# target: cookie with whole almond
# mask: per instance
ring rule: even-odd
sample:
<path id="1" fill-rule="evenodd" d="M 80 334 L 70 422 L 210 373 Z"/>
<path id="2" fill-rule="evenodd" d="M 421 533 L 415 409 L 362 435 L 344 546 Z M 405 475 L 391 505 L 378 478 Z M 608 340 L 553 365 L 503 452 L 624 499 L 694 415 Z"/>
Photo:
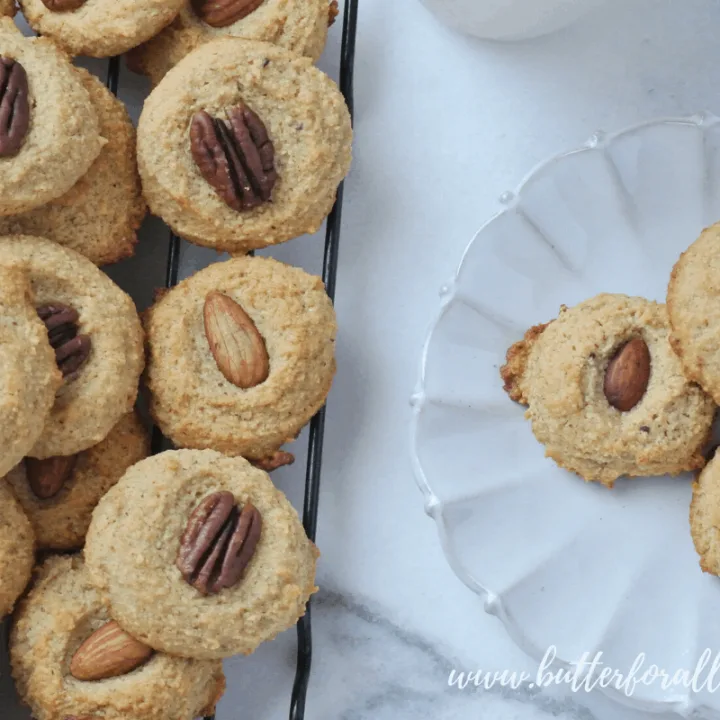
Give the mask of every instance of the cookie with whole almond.
<path id="1" fill-rule="evenodd" d="M 217 38 L 236 37 L 269 42 L 316 61 L 321 55 L 325 45 L 331 10 L 327 0 L 198 0 L 186 0 L 175 21 L 150 40 L 129 52 L 128 63 L 132 69 L 148 76 L 155 86 L 165 74 L 190 52 L 202 44 Z"/>
<path id="2" fill-rule="evenodd" d="M 311 64 L 310 60 L 268 43 L 226 38 L 209 42 L 191 53 L 167 74 L 146 101 L 138 126 L 138 160 L 144 194 L 153 213 L 160 216 L 181 236 L 194 243 L 238 254 L 284 241 L 317 230 L 333 206 L 337 189 L 350 166 L 352 133 L 348 109 L 335 83 Z"/>
<path id="3" fill-rule="evenodd" d="M 41 549 L 70 550 L 82 547 L 94 508 L 107 491 L 115 484 L 129 467 L 147 456 L 150 450 L 148 433 L 135 413 L 128 413 L 117 424 L 106 438 L 97 445 L 70 457 L 53 457 L 42 460 L 27 458 L 10 471 L 5 478 L 19 501 L 32 524 L 35 532 L 37 547 Z"/>
<path id="4" fill-rule="evenodd" d="M 105 438 L 122 416 L 132 410 L 137 395 L 139 378 L 144 365 L 143 332 L 133 301 L 99 269 L 83 256 L 46 239 L 20 235 L 0 236 L 0 262 L 26 271 L 32 287 L 36 311 L 46 328 L 45 341 L 55 350 L 55 361 L 63 377 L 63 382 L 55 397 L 55 402 L 43 428 L 41 417 L 35 417 L 39 437 L 32 448 L 22 454 L 41 459 L 57 456 L 70 456 L 95 445 Z"/>
<path id="5" fill-rule="evenodd" d="M 267 257 L 238 257 L 203 269 L 164 295 L 145 315 L 149 351 L 147 375 L 152 415 L 165 435 L 178 446 L 213 449 L 258 460 L 270 459 L 284 443 L 291 441 L 324 403 L 335 373 L 334 343 L 336 332 L 336 316 L 321 279 Z"/>
<path id="6" fill-rule="evenodd" d="M 304 613 L 309 596 L 316 590 L 314 582 L 317 550 L 305 533 L 296 511 L 265 473 L 241 458 L 230 458 L 213 451 L 179 450 L 158 454 L 133 466 L 100 502 L 93 515 L 85 549 L 86 563 L 93 580 L 110 603 L 110 615 L 136 638 L 158 650 L 181 656 L 211 659 L 250 653 L 260 644 L 293 625 Z"/>
<path id="7" fill-rule="evenodd" d="M 24 38 L 10 18 L 0 18 L 0 215 L 17 214 L 45 204 L 65 194 L 89 169 L 99 154 L 105 141 L 101 136 L 97 114 L 87 91 L 67 56 L 46 38 Z"/>
<path id="8" fill-rule="evenodd" d="M 685 377 L 682 366 L 670 347 L 668 314 L 664 305 L 623 295 L 601 294 L 572 308 L 563 307 L 558 318 L 547 325 L 532 328 L 521 341 L 511 347 L 501 374 L 510 397 L 528 405 L 527 416 L 537 439 L 546 446 L 546 456 L 589 481 L 597 481 L 611 487 L 620 476 L 674 475 L 704 466 L 703 449 L 709 437 L 715 406 L 710 397 Z"/>
<path id="9" fill-rule="evenodd" d="M 79 67 L 77 72 L 95 107 L 100 123 L 100 132 L 108 140 L 88 172 L 63 196 L 43 206 L 19 215 L 0 217 L 0 234 L 23 234 L 45 237 L 81 253 L 99 266 L 132 256 L 137 238 L 136 233 L 146 213 L 146 205 L 142 197 L 135 153 L 135 130 L 124 106 L 97 78 Z"/>
<path id="10" fill-rule="evenodd" d="M 93 585 L 80 556 L 51 557 L 38 569 L 32 590 L 16 609 L 10 643 L 12 671 L 20 698 L 29 705 L 36 720 L 53 720 L 68 718 L 104 718 L 108 720 L 166 720 L 190 720 L 212 713 L 224 690 L 225 682 L 221 663 L 217 661 L 184 659 L 156 652 L 124 631 L 111 617 L 101 595 Z"/>
<path id="11" fill-rule="evenodd" d="M 11 612 L 16 601 L 25 589 L 30 579 L 34 560 L 34 538 L 32 528 L 20 505 L 6 484 L 0 482 L 0 619 Z"/>
<path id="12" fill-rule="evenodd" d="M 40 437 L 55 400 L 55 393 L 63 381 L 56 365 L 55 355 L 48 341 L 46 329 L 35 310 L 36 299 L 32 293 L 31 280 L 23 267 L 0 265 L 0 367 L 2 371 L 0 375 L 0 431 L 0 477 L 17 464 L 34 446 Z M 0 264 L 7 260 L 0 253 Z"/>
<path id="13" fill-rule="evenodd" d="M 94 57 L 108 57 L 121 54 L 150 39 L 173 20 L 183 5 L 184 0 L 18 0 L 21 9 L 31 27 L 39 34 L 49 38 L 71 55 L 84 55 Z"/>

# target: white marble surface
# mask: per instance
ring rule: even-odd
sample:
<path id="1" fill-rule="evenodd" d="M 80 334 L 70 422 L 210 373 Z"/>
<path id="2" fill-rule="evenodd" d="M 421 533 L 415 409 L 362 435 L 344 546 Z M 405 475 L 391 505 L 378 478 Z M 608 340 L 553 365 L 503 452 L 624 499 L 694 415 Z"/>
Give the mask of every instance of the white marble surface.
<path id="1" fill-rule="evenodd" d="M 417 0 L 361 0 L 356 77 L 356 124 L 355 163 L 347 185 L 337 303 L 340 322 L 338 377 L 330 397 L 319 527 L 321 591 L 314 604 L 315 653 L 307 716 L 313 720 L 493 719 L 636 720 L 644 715 L 620 708 L 602 696 L 529 691 L 460 692 L 446 685 L 452 667 L 535 671 L 535 665 L 515 648 L 497 621 L 484 614 L 480 600 L 456 579 L 445 562 L 432 521 L 425 516 L 409 463 L 409 404 L 427 326 L 438 305 L 437 290 L 454 270 L 471 235 L 497 208 L 496 197 L 516 185 L 536 161 L 582 143 L 595 129 L 615 129 L 656 116 L 688 114 L 705 108 L 720 113 L 720 5 L 714 0 L 604 0 L 603 9 L 558 35 L 522 44 L 490 44 L 460 36 L 439 25 Z M 249 657 L 227 662 L 229 690 L 219 709 L 218 720 L 280 720 L 287 716 L 294 667 L 295 635 L 290 631 Z M 147 305 L 154 285 L 162 284 L 166 235 L 155 223 L 145 227 L 137 257 L 110 270 L 123 285 L 136 287 L 139 304 Z M 318 270 L 322 238 L 303 237 L 272 253 L 288 261 Z M 277 473 L 277 483 L 298 503 L 302 493 L 303 457 L 296 465 Z M 213 253 L 191 249 L 183 255 L 185 272 L 217 258 Z M 336 25 L 323 68 L 335 66 L 340 32 Z M 142 93 L 136 83 L 122 89 L 125 98 L 137 100 Z M 1 717 L 17 718 L 3 694 Z"/>

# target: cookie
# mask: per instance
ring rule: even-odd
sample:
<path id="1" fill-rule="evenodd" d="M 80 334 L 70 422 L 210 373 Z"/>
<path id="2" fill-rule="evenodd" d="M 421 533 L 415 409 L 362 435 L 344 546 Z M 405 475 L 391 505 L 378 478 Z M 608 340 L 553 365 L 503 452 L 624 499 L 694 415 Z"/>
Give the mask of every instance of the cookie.
<path id="1" fill-rule="evenodd" d="M 720 223 L 705 229 L 700 236 L 681 256 L 672 271 L 667 298 L 667 304 L 671 327 L 671 344 L 681 361 L 687 376 L 702 386 L 720 404 L 720 282 L 716 276 L 720 269 Z"/>
<path id="2" fill-rule="evenodd" d="M 38 440 L 26 455 L 41 459 L 56 456 L 70 456 L 95 445 L 105 438 L 119 419 L 133 408 L 137 394 L 139 377 L 144 365 L 143 332 L 133 301 L 101 271 L 87 259 L 75 252 L 43 238 L 16 235 L 0 237 L 0 259 L 3 263 L 27 270 L 33 290 L 35 306 L 49 331 L 49 338 L 65 381 L 57 393 L 53 407 Z"/>
<path id="3" fill-rule="evenodd" d="M 101 596 L 90 582 L 81 557 L 49 557 L 38 571 L 32 590 L 16 610 L 10 643 L 12 670 L 18 692 L 37 720 L 57 720 L 65 718 L 103 718 L 107 720 L 191 720 L 202 715 L 211 714 L 224 689 L 225 683 L 221 662 L 183 659 L 152 651 L 136 641 L 113 623 Z M 112 641 L 112 657 L 108 651 L 93 654 L 93 648 L 110 647 Z"/>
<path id="4" fill-rule="evenodd" d="M 0 18 L 0 72 L 3 76 L 0 86 L 0 103 L 12 117 L 0 131 L 0 215 L 18 214 L 45 204 L 67 193 L 89 169 L 99 154 L 105 141 L 100 134 L 98 117 L 87 91 L 66 55 L 46 38 L 24 38 L 10 18 Z"/>
<path id="5" fill-rule="evenodd" d="M 30 580 L 34 558 L 34 539 L 31 525 L 11 491 L 5 483 L 0 483 L 0 619 L 11 612 L 16 601 L 22 593 Z"/>
<path id="6" fill-rule="evenodd" d="M 0 416 L 3 420 L 0 424 L 0 477 L 17 464 L 33 447 L 41 435 L 44 421 L 49 415 L 55 401 L 55 393 L 63 381 L 55 361 L 55 355 L 49 343 L 45 326 L 36 313 L 29 279 L 22 268 L 0 266 L 0 316 L 4 319 L 0 326 Z M 0 260 L 5 260 L 0 253 Z"/>
<path id="7" fill-rule="evenodd" d="M 109 599 L 112 615 L 129 633 L 158 650 L 182 656 L 210 659 L 250 653 L 260 644 L 293 625 L 304 613 L 309 596 L 316 590 L 314 580 L 317 551 L 305 534 L 295 510 L 266 474 L 241 458 L 229 458 L 213 451 L 178 450 L 162 453 L 134 465 L 100 502 L 95 511 L 85 546 L 86 563 L 94 581 Z"/>
<path id="8" fill-rule="evenodd" d="M 173 20 L 183 5 L 183 0 L 18 0 L 21 9 L 31 27 L 39 34 L 48 37 L 72 55 L 84 55 L 94 57 L 108 57 L 121 54 L 151 38 Z"/>
<path id="9" fill-rule="evenodd" d="M 151 396 L 151 412 L 164 434 L 178 446 L 215 449 L 227 454 L 262 460 L 271 456 L 285 442 L 291 441 L 324 403 L 335 373 L 334 342 L 336 331 L 336 316 L 321 279 L 269 258 L 239 257 L 203 269 L 164 295 L 145 315 L 149 351 L 147 381 Z"/>
<path id="10" fill-rule="evenodd" d="M 81 253 L 98 265 L 111 263 L 132 256 L 137 239 L 136 233 L 146 213 L 146 206 L 141 194 L 135 151 L 135 130 L 124 106 L 97 78 L 83 69 L 76 70 L 92 101 L 100 122 L 100 131 L 107 143 L 87 173 L 63 196 L 41 207 L 19 215 L 0 218 L 0 234 L 23 234 L 44 237 Z"/>
<path id="11" fill-rule="evenodd" d="M 563 307 L 558 318 L 545 327 L 532 327 L 525 339 L 508 350 L 508 364 L 500 371 L 510 395 L 528 404 L 527 416 L 537 439 L 546 446 L 546 456 L 589 481 L 599 481 L 610 488 L 619 476 L 672 475 L 704 466 L 702 450 L 709 437 L 715 406 L 710 397 L 683 375 L 682 366 L 669 345 L 669 324 L 665 306 L 640 298 L 601 294 L 570 309 Z"/>
<path id="12" fill-rule="evenodd" d="M 107 491 L 115 484 L 129 467 L 147 456 L 149 452 L 149 436 L 139 418 L 132 412 L 123 417 L 102 442 L 74 456 L 36 460 L 29 458 L 11 470 L 6 479 L 33 526 L 37 545 L 41 549 L 70 550 L 82 547 L 94 508 Z"/>
<path id="13" fill-rule="evenodd" d="M 169 70 L 190 52 L 205 42 L 227 36 L 270 42 L 316 61 L 324 49 L 330 17 L 328 0 L 237 0 L 223 5 L 209 0 L 194 1 L 187 0 L 176 19 L 164 30 L 147 42 L 131 51 L 127 61 L 133 70 L 149 76 L 153 85 L 157 84 Z"/>
<path id="14" fill-rule="evenodd" d="M 237 39 L 221 39 L 204 44 L 181 61 L 165 77 L 146 100 L 138 126 L 138 161 L 145 196 L 152 212 L 165 220 L 179 235 L 197 244 L 239 254 L 316 231 L 333 206 L 338 184 L 345 176 L 350 166 L 352 133 L 348 109 L 336 85 L 307 59 L 268 43 Z"/>
<path id="15" fill-rule="evenodd" d="M 16 8 L 14 0 L 0 0 L 0 15 L 9 17 L 13 17 L 16 13 Z"/>

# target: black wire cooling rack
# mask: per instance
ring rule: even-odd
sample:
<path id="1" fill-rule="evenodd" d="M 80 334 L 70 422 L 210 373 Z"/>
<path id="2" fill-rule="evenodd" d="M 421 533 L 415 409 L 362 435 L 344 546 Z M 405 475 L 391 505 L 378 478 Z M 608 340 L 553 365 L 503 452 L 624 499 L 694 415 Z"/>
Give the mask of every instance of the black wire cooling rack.
<path id="1" fill-rule="evenodd" d="M 303 513 L 303 524 L 308 537 L 314 541 L 316 537 L 325 422 L 325 408 L 323 407 L 310 422 Z M 291 695 L 290 720 L 304 720 L 306 700 L 312 663 L 311 603 L 297 625 L 298 648 L 295 678 Z M 353 112 L 353 85 L 357 22 L 359 0 L 345 0 L 344 7 L 339 84 L 352 116 Z M 336 201 L 327 222 L 322 277 L 329 296 L 334 302 L 340 241 L 344 183 L 338 189 Z M 166 278 L 166 288 L 174 287 L 178 281 L 180 249 L 182 241 L 172 233 L 169 238 Z M 107 76 L 107 87 L 116 95 L 118 90 L 120 71 L 120 61 L 117 57 L 109 60 Z M 156 427 L 153 433 L 153 453 L 161 450 L 164 440 Z M 214 715 L 203 720 L 216 720 Z"/>

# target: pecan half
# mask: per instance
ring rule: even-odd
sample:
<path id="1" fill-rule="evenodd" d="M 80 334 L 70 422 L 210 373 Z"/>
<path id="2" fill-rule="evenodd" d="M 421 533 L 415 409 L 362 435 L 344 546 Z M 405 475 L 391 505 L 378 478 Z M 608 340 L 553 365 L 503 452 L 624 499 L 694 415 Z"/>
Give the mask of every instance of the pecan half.
<path id="1" fill-rule="evenodd" d="M 86 0 L 42 0 L 43 4 L 50 10 L 54 12 L 66 12 L 76 10 L 85 4 Z"/>
<path id="2" fill-rule="evenodd" d="M 227 120 L 215 119 L 204 110 L 196 113 L 192 119 L 190 131 L 191 153 L 200 173 L 227 205 L 238 212 L 252 209 L 270 200 L 277 177 L 274 165 L 274 148 L 262 120 L 247 106 L 241 104 L 227 111 Z"/>
<path id="3" fill-rule="evenodd" d="M 77 455 L 67 457 L 57 456 L 41 460 L 29 457 L 25 458 L 25 466 L 28 483 L 38 499 L 49 499 L 55 496 L 63 487 L 72 475 L 77 459 Z"/>
<path id="4" fill-rule="evenodd" d="M 49 342 L 55 351 L 57 364 L 64 377 L 72 375 L 78 371 L 88 359 L 92 344 L 89 335 L 78 335 L 78 325 L 79 315 L 75 309 L 60 303 L 53 303 L 39 307 L 36 311 L 47 327 Z"/>
<path id="5" fill-rule="evenodd" d="M 192 0 L 193 9 L 200 19 L 209 25 L 216 28 L 226 27 L 248 16 L 263 4 L 264 0 Z"/>
<path id="6" fill-rule="evenodd" d="M 186 582 L 205 595 L 218 594 L 222 589 L 232 587 L 240 581 L 254 553 L 261 534 L 262 520 L 260 513 L 251 503 L 246 503 L 240 511 L 232 492 L 220 491 L 211 494 L 204 498 L 191 514 L 181 539 L 176 564 Z"/>
<path id="7" fill-rule="evenodd" d="M 332 26 L 335 22 L 339 14 L 339 9 L 338 0 L 332 0 L 329 6 L 329 10 L 328 27 Z"/>
<path id="8" fill-rule="evenodd" d="M 26 137 L 30 120 L 30 108 L 28 96 L 28 81 L 26 71 L 20 63 L 13 59 L 5 57 L 0 57 L 0 157 L 11 157 L 18 153 Z"/>
<path id="9" fill-rule="evenodd" d="M 295 462 L 295 458 L 293 454 L 285 451 L 277 451 L 272 455 L 259 460 L 257 459 L 250 460 L 250 463 L 257 468 L 269 473 L 281 467 L 291 465 Z"/>

